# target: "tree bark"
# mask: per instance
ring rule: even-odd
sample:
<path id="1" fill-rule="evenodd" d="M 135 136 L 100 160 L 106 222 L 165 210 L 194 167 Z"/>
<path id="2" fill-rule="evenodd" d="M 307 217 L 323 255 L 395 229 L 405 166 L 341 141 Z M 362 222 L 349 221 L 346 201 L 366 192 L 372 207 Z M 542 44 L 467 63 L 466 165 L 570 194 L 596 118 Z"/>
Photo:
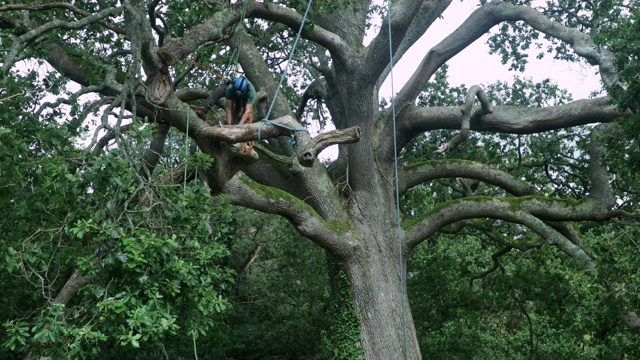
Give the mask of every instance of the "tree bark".
<path id="1" fill-rule="evenodd" d="M 450 149 L 466 138 L 472 129 L 517 134 L 527 134 L 590 123 L 609 122 L 625 115 L 603 98 L 582 100 L 560 106 L 537 108 L 499 106 L 492 112 L 485 97 L 479 97 L 484 109 L 472 108 L 473 95 L 465 108 L 416 108 L 415 101 L 429 80 L 441 66 L 496 25 L 506 21 L 523 21 L 536 30 L 570 45 L 577 55 L 599 66 L 605 83 L 612 83 L 613 67 L 606 51 L 594 45 L 589 34 L 566 28 L 531 8 L 496 0 L 478 8 L 458 29 L 426 53 L 419 68 L 397 96 L 398 142 L 392 141 L 391 112 L 381 113 L 377 97 L 380 84 L 389 70 L 388 49 L 397 60 L 447 7 L 451 0 L 397 0 L 391 6 L 391 28 L 385 18 L 378 36 L 366 47 L 362 43 L 370 1 L 315 18 L 318 25 L 305 28 L 300 34 L 321 47 L 324 63 L 318 66 L 328 89 L 323 99 L 338 130 L 311 139 L 292 115 L 285 97 L 276 98 L 272 122 L 239 126 L 208 126 L 183 100 L 195 100 L 195 92 L 186 91 L 183 99 L 177 96 L 167 67 L 198 51 L 205 51 L 205 43 L 223 41 L 238 50 L 240 66 L 256 88 L 274 95 L 278 86 L 262 54 L 242 25 L 237 26 L 241 18 L 255 18 L 282 23 L 297 31 L 303 17 L 294 8 L 248 0 L 230 5 L 208 16 L 202 23 L 189 29 L 184 37 L 169 39 L 159 51 L 142 0 L 125 2 L 125 23 L 134 59 L 140 59 L 147 78 L 146 99 L 136 93 L 136 104 L 122 103 L 153 120 L 156 104 L 164 121 L 195 139 L 201 150 L 217 159 L 206 174 L 212 193 L 226 193 L 234 204 L 283 216 L 302 234 L 344 262 L 360 321 L 361 342 L 367 359 L 421 359 L 420 351 L 406 293 L 406 257 L 410 249 L 449 224 L 475 218 L 496 218 L 529 227 L 551 244 L 560 248 L 595 277 L 597 265 L 573 233 L 548 222 L 566 220 L 607 220 L 614 200 L 608 187 L 606 167 L 598 165 L 604 149 L 592 146 L 592 195 L 577 205 L 561 200 L 522 195 L 534 193 L 535 188 L 506 173 L 470 162 L 438 161 L 401 169 L 399 191 L 434 179 L 456 176 L 477 179 L 511 193 L 514 197 L 471 198 L 446 203 L 396 233 L 394 166 L 395 154 L 422 132 L 439 129 L 461 129 L 461 135 L 451 140 Z M 84 86 L 94 84 L 102 95 L 111 96 L 129 91 L 115 75 L 92 81 L 91 72 L 71 60 L 61 45 L 51 42 L 43 45 L 48 51 L 47 60 L 64 75 Z M 325 168 L 315 160 L 321 151 L 335 142 L 341 145 L 339 182 L 332 182 Z M 257 153 L 244 154 L 229 143 L 276 137 L 268 145 L 279 145 L 278 153 L 258 160 Z M 120 17 L 120 10 L 108 9 L 91 18 L 58 26 L 65 29 L 82 29 L 92 20 L 122 35 L 120 28 L 102 21 L 108 17 Z M 75 272 L 53 302 L 67 304 L 80 287 L 92 279 Z M 3 66 L 6 72 L 23 48 L 45 32 L 41 29 L 18 37 Z M 166 137 L 167 126 L 159 125 L 154 135 L 154 146 L 143 161 L 151 173 Z M 638 315 L 629 311 L 622 320 L 638 327 Z M 12 19 L 0 18 L 0 27 L 15 27 Z M 296 147 L 286 142 L 292 131 L 295 127 Z M 74 6 L 62 4 L 57 6 L 76 11 Z M 285 163 L 269 160 L 287 157 Z M 242 170 L 254 181 L 236 173 Z"/>
<path id="2" fill-rule="evenodd" d="M 365 352 L 365 358 L 369 360 L 378 359 L 401 359 L 406 352 L 406 359 L 421 359 L 421 355 L 417 340 L 416 333 L 408 302 L 405 277 L 406 271 L 406 261 L 402 261 L 402 282 L 401 279 L 400 264 L 397 241 L 397 235 L 391 231 L 387 236 L 379 235 L 374 238 L 367 238 L 368 243 L 380 251 L 368 251 L 345 263 L 345 270 L 350 279 L 357 312 L 360 317 L 361 329 L 361 339 Z M 370 244 L 375 242 L 378 246 Z"/>

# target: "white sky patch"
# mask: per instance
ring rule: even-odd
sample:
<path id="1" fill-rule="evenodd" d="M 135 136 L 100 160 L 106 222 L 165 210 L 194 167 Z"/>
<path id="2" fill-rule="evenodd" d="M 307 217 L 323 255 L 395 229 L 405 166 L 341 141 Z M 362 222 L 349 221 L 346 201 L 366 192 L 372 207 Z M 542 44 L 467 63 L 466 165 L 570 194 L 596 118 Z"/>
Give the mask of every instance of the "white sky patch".
<path id="1" fill-rule="evenodd" d="M 449 61 L 448 80 L 453 87 L 463 84 L 470 86 L 480 84 L 486 85 L 499 81 L 505 81 L 510 84 L 514 77 L 531 78 L 535 83 L 549 78 L 562 89 L 567 89 L 572 95 L 574 99 L 588 98 L 591 92 L 601 89 L 600 79 L 597 75 L 597 68 L 555 60 L 551 53 L 539 60 L 535 57 L 543 49 L 532 49 L 529 53 L 529 62 L 524 73 L 508 70 L 508 65 L 502 65 L 500 54 L 489 55 L 489 48 L 487 42 L 489 35 L 485 34 Z M 459 27 L 478 6 L 479 0 L 454 0 L 444 12 L 441 19 L 437 19 L 427 31 L 406 53 L 401 60 L 396 63 L 393 72 L 395 93 L 397 93 L 413 74 L 421 61 L 430 49 Z M 390 75 L 383 84 L 380 90 L 380 97 L 391 98 Z"/>
<path id="2" fill-rule="evenodd" d="M 464 84 L 468 86 L 479 84 L 486 85 L 500 81 L 511 83 L 514 77 L 531 78 L 535 83 L 549 78 L 562 89 L 567 89 L 575 99 L 588 98 L 592 92 L 599 90 L 601 86 L 596 67 L 554 60 L 550 54 L 539 60 L 534 56 L 542 50 L 534 49 L 530 51 L 528 64 L 524 73 L 509 71 L 507 65 L 502 65 L 500 55 L 489 55 L 489 48 L 486 42 L 489 36 L 485 34 L 449 61 L 448 81 L 453 86 Z M 441 41 L 463 23 L 479 4 L 479 0 L 453 0 L 451 4 L 427 31 L 406 53 L 393 69 L 394 91 L 399 92 L 415 71 L 421 61 L 430 49 Z M 392 95 L 389 75 L 380 88 L 380 97 L 389 99 Z M 334 159 L 337 154 L 337 146 L 332 146 L 321 153 L 321 159 Z M 365 44 L 369 43 L 379 30 L 380 19 L 377 19 L 378 26 L 373 26 L 371 32 L 365 39 Z M 85 146 L 95 134 L 90 133 L 87 138 L 79 140 Z M 82 96 L 81 102 L 93 100 L 98 97 Z M 376 0 L 378 4 L 386 7 L 387 0 Z M 312 126 L 310 130 L 314 137 L 319 131 Z M 43 101 L 55 101 L 56 97 L 48 96 Z M 332 126 L 328 126 L 325 131 L 331 130 Z M 92 119 L 98 124 L 100 119 Z"/>
<path id="3" fill-rule="evenodd" d="M 501 64 L 501 56 L 497 54 L 489 55 L 489 47 L 486 43 L 490 35 L 485 34 L 447 62 L 449 66 L 448 73 L 448 80 L 451 86 L 456 86 L 464 84 L 468 87 L 475 85 L 488 85 L 499 81 L 503 82 L 512 83 L 515 76 L 522 78 L 529 78 L 534 82 L 539 82 L 549 78 L 562 89 L 566 89 L 571 93 L 574 100 L 588 98 L 592 92 L 600 90 L 601 86 L 596 67 L 554 60 L 552 54 L 548 54 L 542 59 L 537 59 L 536 55 L 545 49 L 530 49 L 528 61 L 525 72 L 509 71 L 507 65 Z M 453 0 L 449 7 L 443 12 L 442 17 L 436 20 L 426 32 L 405 54 L 395 65 L 393 71 L 393 90 L 397 94 L 411 77 L 428 51 L 440 42 L 460 26 L 479 5 L 479 0 Z M 380 87 L 379 97 L 388 99 L 392 96 L 391 73 Z M 326 149 L 320 156 L 321 160 L 337 158 L 337 144 Z M 372 32 L 365 37 L 365 45 L 369 44 L 380 28 L 380 18 L 372 28 Z M 387 1 L 379 0 L 373 2 L 386 7 Z M 544 38 L 539 41 L 545 43 Z"/>

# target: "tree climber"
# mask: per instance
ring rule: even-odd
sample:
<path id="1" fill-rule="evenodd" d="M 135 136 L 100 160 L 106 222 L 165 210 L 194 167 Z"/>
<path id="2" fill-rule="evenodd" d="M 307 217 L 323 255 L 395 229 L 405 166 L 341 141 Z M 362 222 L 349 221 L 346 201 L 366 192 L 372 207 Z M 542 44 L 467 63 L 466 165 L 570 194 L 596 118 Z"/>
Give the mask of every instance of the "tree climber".
<path id="1" fill-rule="evenodd" d="M 247 80 L 244 76 L 240 76 L 230 85 L 226 89 L 225 95 L 226 101 L 226 108 L 225 108 L 227 123 L 229 125 L 237 123 L 242 124 L 249 122 L 251 123 L 253 107 L 256 101 L 256 92 L 252 83 Z"/>
<path id="2" fill-rule="evenodd" d="M 198 117 L 204 120 L 208 111 L 212 109 L 213 107 L 218 101 L 221 98 L 225 95 L 226 89 L 232 82 L 231 80 L 225 79 L 221 85 L 211 93 L 209 97 L 203 101 L 201 107 L 197 108 L 196 111 Z"/>
<path id="3" fill-rule="evenodd" d="M 195 109 L 200 118 L 204 118 L 211 107 L 223 94 L 226 99 L 226 104 L 225 109 L 227 125 L 251 123 L 253 107 L 256 101 L 256 93 L 255 88 L 252 83 L 243 76 L 240 76 L 231 83 L 226 82 L 219 88 L 215 90 L 211 96 L 204 101 L 201 108 Z M 224 93 L 221 92 L 224 88 Z"/>

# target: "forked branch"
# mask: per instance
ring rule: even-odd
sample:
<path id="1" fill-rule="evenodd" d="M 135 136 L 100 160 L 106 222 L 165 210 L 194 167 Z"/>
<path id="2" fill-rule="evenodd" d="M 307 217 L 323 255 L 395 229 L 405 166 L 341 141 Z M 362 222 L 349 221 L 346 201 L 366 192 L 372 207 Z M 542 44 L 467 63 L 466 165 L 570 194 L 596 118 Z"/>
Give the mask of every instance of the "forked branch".
<path id="1" fill-rule="evenodd" d="M 336 130 L 321 134 L 311 140 L 302 153 L 300 159 L 300 163 L 304 166 L 311 166 L 317 157 L 323 150 L 332 145 L 354 143 L 359 141 L 361 136 L 361 131 L 359 127 L 352 127 L 341 130 Z"/>
<path id="2" fill-rule="evenodd" d="M 461 143 L 467 140 L 469 135 L 471 116 L 475 99 L 477 97 L 481 105 L 481 112 L 479 116 L 493 113 L 493 107 L 489 102 L 484 91 L 477 85 L 473 85 L 468 91 L 465 103 L 461 110 L 462 114 L 461 124 L 462 122 L 461 132 L 454 136 L 450 141 L 435 151 L 441 153 L 453 150 Z"/>
<path id="3" fill-rule="evenodd" d="M 56 19 L 30 30 L 16 38 L 11 49 L 5 59 L 2 69 L 3 73 L 8 73 L 11 68 L 19 57 L 20 53 L 37 39 L 50 31 L 58 29 L 71 30 L 81 29 L 111 16 L 116 16 L 122 12 L 122 7 L 115 7 L 106 9 L 77 21 L 73 22 L 69 22 L 58 20 Z"/>

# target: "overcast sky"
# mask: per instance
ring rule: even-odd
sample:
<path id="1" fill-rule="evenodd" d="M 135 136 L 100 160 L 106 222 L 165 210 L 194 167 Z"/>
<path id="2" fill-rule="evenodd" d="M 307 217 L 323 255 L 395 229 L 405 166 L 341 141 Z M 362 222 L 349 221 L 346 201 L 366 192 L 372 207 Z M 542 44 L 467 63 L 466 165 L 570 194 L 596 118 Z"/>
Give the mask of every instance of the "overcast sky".
<path id="1" fill-rule="evenodd" d="M 561 61 L 555 61 L 550 54 L 541 60 L 536 59 L 535 55 L 541 50 L 532 51 L 525 73 L 508 71 L 508 65 L 502 65 L 500 55 L 489 55 L 489 48 L 486 42 L 489 37 L 485 35 L 479 39 L 448 62 L 449 68 L 448 74 L 450 84 L 454 86 L 462 84 L 469 86 L 479 84 L 487 85 L 500 80 L 510 83 L 515 75 L 530 78 L 537 83 L 546 78 L 551 78 L 553 82 L 572 93 L 574 99 L 588 98 L 591 92 L 600 89 L 600 80 L 596 73 L 597 69 L 588 65 L 573 64 Z M 429 49 L 437 44 L 459 26 L 479 4 L 479 0 L 453 0 L 451 4 L 443 14 L 443 19 L 438 19 L 419 41 L 404 55 L 403 59 L 396 64 L 393 75 L 394 81 L 394 92 L 399 92 L 403 85 L 409 78 Z M 380 95 L 387 98 L 391 96 L 390 78 L 388 78 L 381 90 Z"/>

